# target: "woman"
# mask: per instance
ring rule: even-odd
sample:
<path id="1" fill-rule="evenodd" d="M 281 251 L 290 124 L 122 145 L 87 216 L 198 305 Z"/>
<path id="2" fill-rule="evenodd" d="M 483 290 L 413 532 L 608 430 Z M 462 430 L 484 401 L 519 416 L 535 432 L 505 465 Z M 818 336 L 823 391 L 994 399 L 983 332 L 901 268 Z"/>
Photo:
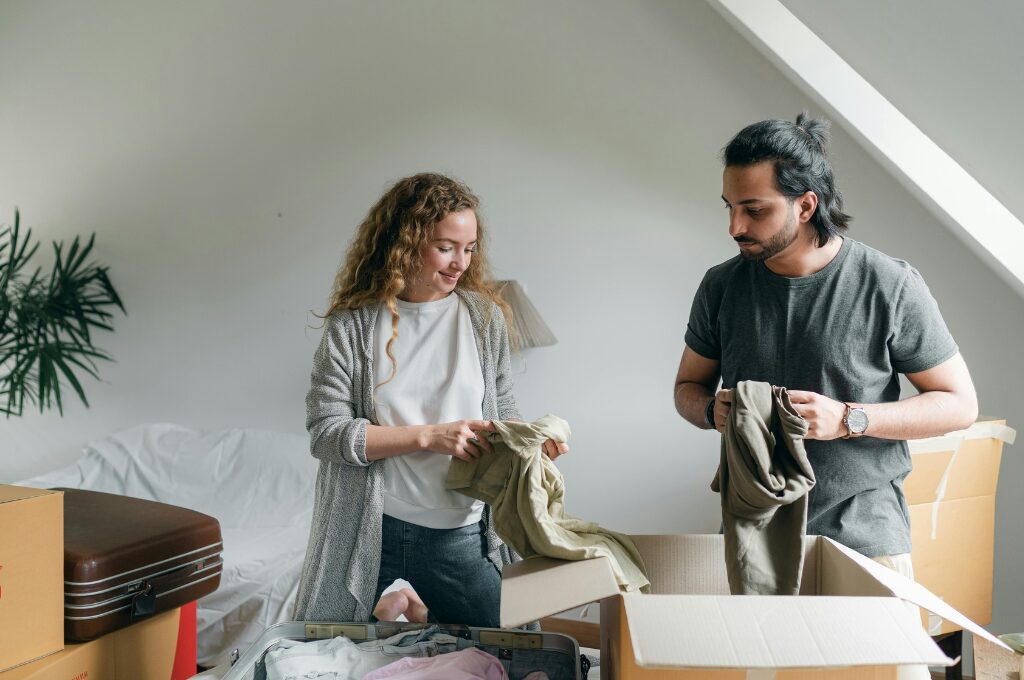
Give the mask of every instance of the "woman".
<path id="1" fill-rule="evenodd" d="M 500 568 L 518 558 L 496 537 L 484 504 L 443 488 L 450 455 L 468 460 L 492 450 L 484 434 L 494 430 L 490 420 L 520 418 L 512 393 L 506 318 L 509 310 L 490 283 L 476 198 L 463 184 L 442 175 L 425 173 L 400 180 L 378 201 L 361 224 L 335 284 L 322 341 L 317 351 L 306 402 L 312 454 L 320 461 L 312 526 L 294 616 L 296 620 L 368 621 L 381 594 L 396 578 L 408 579 L 436 621 L 490 627 L 499 626 Z M 552 458 L 569 449 L 549 440 L 544 449 Z"/>

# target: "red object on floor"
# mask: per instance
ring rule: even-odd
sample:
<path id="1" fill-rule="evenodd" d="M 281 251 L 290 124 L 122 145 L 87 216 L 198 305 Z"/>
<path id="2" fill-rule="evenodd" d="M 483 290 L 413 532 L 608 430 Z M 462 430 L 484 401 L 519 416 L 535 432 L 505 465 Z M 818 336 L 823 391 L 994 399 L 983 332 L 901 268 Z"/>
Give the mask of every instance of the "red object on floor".
<path id="1" fill-rule="evenodd" d="M 196 674 L 197 664 L 197 635 L 196 602 L 194 601 L 181 607 L 177 642 L 173 667 L 170 680 L 186 680 Z"/>

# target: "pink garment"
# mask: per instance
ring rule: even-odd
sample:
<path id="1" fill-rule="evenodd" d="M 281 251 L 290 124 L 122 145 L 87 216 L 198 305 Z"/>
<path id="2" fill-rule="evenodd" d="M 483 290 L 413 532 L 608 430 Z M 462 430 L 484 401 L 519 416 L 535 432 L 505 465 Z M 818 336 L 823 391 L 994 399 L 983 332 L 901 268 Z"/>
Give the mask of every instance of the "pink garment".
<path id="1" fill-rule="evenodd" d="M 476 648 L 468 648 L 463 650 L 431 657 L 406 657 L 364 676 L 363 680 L 509 680 L 508 676 L 501 664 L 495 657 Z"/>

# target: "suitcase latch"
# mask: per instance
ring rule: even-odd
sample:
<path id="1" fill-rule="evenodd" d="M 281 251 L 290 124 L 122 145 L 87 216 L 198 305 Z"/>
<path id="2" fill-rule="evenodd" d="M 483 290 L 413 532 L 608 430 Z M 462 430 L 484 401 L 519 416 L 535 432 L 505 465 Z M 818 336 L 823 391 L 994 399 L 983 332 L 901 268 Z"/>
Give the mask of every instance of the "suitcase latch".
<path id="1" fill-rule="evenodd" d="M 155 612 L 156 596 L 151 583 L 145 581 L 142 585 L 141 590 L 132 597 L 131 610 L 131 622 L 150 616 Z"/>
<path id="2" fill-rule="evenodd" d="M 492 630 L 481 630 L 479 634 L 479 643 L 486 645 L 509 649 L 541 649 L 543 645 L 543 639 L 541 634 L 518 631 Z"/>
<path id="3" fill-rule="evenodd" d="M 317 640 L 328 639 L 340 636 L 344 636 L 352 640 L 359 641 L 363 641 L 367 639 L 368 626 L 364 624 L 305 624 L 305 637 L 310 640 Z"/>

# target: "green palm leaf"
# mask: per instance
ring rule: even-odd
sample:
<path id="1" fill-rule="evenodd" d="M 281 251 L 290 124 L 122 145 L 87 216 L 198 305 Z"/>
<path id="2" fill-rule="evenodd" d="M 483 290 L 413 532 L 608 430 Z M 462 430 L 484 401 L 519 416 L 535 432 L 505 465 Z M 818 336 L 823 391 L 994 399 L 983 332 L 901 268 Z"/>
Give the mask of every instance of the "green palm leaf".
<path id="1" fill-rule="evenodd" d="M 115 310 L 125 313 L 125 307 L 110 280 L 107 268 L 90 261 L 95 242 L 95 233 L 84 243 L 76 236 L 66 249 L 63 243 L 53 242 L 55 261 L 48 277 L 38 268 L 27 278 L 22 272 L 40 245 L 31 241 L 31 229 L 27 229 L 22 239 L 19 211 L 15 211 L 14 226 L 0 229 L 0 414 L 21 415 L 26 404 L 35 404 L 41 412 L 54 407 L 63 414 L 64 387 L 69 385 L 83 405 L 89 406 L 82 380 L 84 376 L 99 380 L 98 361 L 112 361 L 109 354 L 93 345 L 93 331 L 112 331 Z"/>

